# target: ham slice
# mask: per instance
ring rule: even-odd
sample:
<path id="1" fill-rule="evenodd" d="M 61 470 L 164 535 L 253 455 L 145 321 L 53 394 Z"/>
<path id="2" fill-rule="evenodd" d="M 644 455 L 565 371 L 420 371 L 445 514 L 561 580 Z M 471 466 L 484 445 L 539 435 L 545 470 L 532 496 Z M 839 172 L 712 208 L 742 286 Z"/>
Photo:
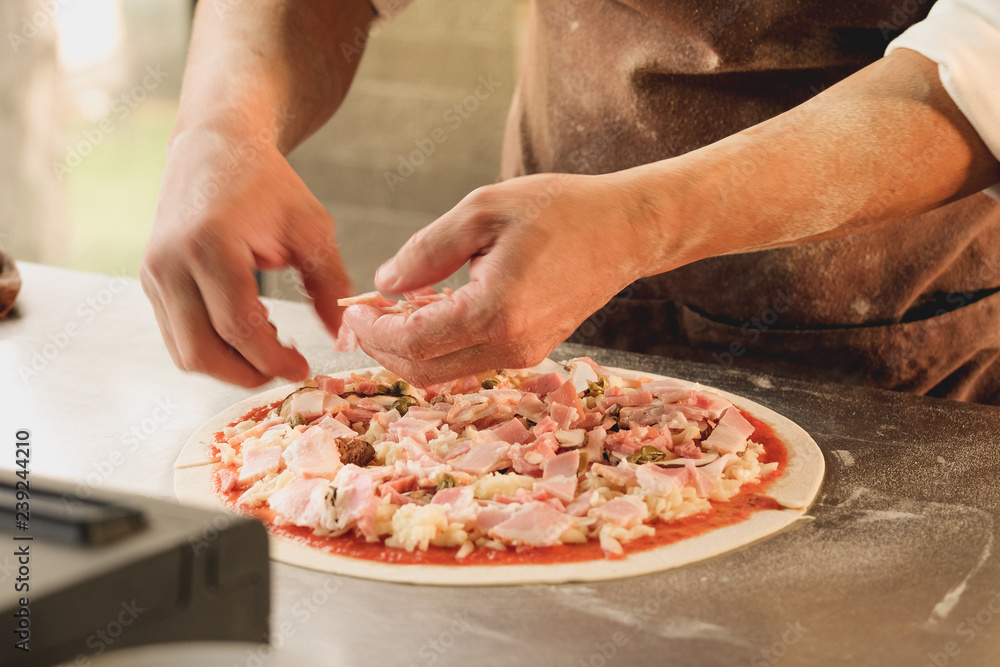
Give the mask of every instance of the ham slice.
<path id="1" fill-rule="evenodd" d="M 345 438 L 352 439 L 358 437 L 358 433 L 337 419 L 332 417 L 326 417 L 319 421 L 315 426 L 325 431 L 333 438 Z"/>
<path id="2" fill-rule="evenodd" d="M 490 535 L 505 542 L 516 545 L 539 547 L 551 546 L 557 543 L 562 533 L 574 523 L 575 519 L 543 502 L 535 501 L 526 504 L 509 519 L 497 525 L 489 531 Z"/>
<path id="3" fill-rule="evenodd" d="M 298 476 L 309 478 L 320 477 L 333 480 L 342 467 L 339 450 L 336 441 L 328 432 L 318 425 L 309 428 L 296 440 L 286 448 L 282 456 L 288 464 L 288 468 Z M 335 420 L 330 420 L 338 424 Z"/>
<path id="4" fill-rule="evenodd" d="M 519 419 L 515 418 L 509 420 L 498 426 L 495 426 L 490 429 L 498 439 L 507 442 L 517 444 L 526 444 L 530 442 L 534 439 L 534 435 L 523 425 Z"/>
<path id="5" fill-rule="evenodd" d="M 673 490 L 683 488 L 688 480 L 689 474 L 686 468 L 676 468 L 664 469 L 652 463 L 647 463 L 637 467 L 636 477 L 640 487 L 649 495 L 666 496 Z"/>
<path id="6" fill-rule="evenodd" d="M 251 484 L 263 478 L 268 474 L 277 472 L 279 468 L 281 459 L 281 446 L 276 446 L 255 448 L 244 453 L 244 463 L 240 469 L 239 484 Z"/>
<path id="7" fill-rule="evenodd" d="M 568 451 L 546 460 L 542 463 L 543 475 L 543 479 L 559 476 L 568 476 L 576 478 L 580 463 L 580 452 L 575 451 Z"/>
<path id="8" fill-rule="evenodd" d="M 617 388 L 613 387 L 605 392 L 599 403 L 602 408 L 607 409 L 612 405 L 617 404 L 623 407 L 638 406 L 645 406 L 651 404 L 654 396 L 647 390 L 617 391 L 611 391 Z"/>
<path id="9" fill-rule="evenodd" d="M 591 471 L 597 475 L 606 479 L 614 485 L 623 487 L 636 478 L 636 471 L 634 467 L 627 464 L 620 466 L 613 466 L 597 463 L 591 465 Z"/>
<path id="10" fill-rule="evenodd" d="M 282 423 L 281 419 L 277 417 L 272 417 L 261 422 L 243 432 L 232 437 L 227 440 L 228 444 L 234 447 L 239 444 L 250 438 L 260 437 L 262 434 L 273 426 Z"/>
<path id="11" fill-rule="evenodd" d="M 595 489 L 582 493 L 577 497 L 566 507 L 565 511 L 568 515 L 580 517 L 585 516 L 592 506 L 593 499 L 598 495 L 597 489 Z"/>
<path id="12" fill-rule="evenodd" d="M 735 407 L 730 407 L 723 414 L 716 427 L 703 443 L 705 447 L 723 454 L 731 453 L 735 454 L 743 452 L 746 448 L 747 438 L 753 433 L 754 428 Z"/>
<path id="13" fill-rule="evenodd" d="M 522 391 L 533 393 L 540 397 L 543 397 L 559 388 L 564 382 L 564 377 L 557 372 L 553 372 L 527 379 L 521 383 L 521 387 Z"/>
<path id="14" fill-rule="evenodd" d="M 550 415 L 552 409 L 557 405 L 561 405 L 572 409 L 576 414 L 576 419 L 580 419 L 584 417 L 585 413 L 581 400 L 578 396 L 572 381 L 566 381 L 560 385 L 557 389 L 551 392 L 545 397 L 545 401 L 550 404 Z"/>
<path id="15" fill-rule="evenodd" d="M 352 464 L 348 464 L 341 469 L 334 481 L 334 485 L 337 490 L 336 504 L 338 525 L 342 528 L 346 528 L 356 525 L 366 537 L 374 537 L 374 522 L 378 499 L 374 492 L 374 484 L 370 475 L 366 473 L 364 469 Z"/>
<path id="16" fill-rule="evenodd" d="M 575 498 L 578 481 L 576 476 L 559 475 L 538 480 L 534 483 L 533 491 L 544 491 L 548 497 L 556 498 L 564 503 L 571 503 Z"/>
<path id="17" fill-rule="evenodd" d="M 600 506 L 589 510 L 588 515 L 610 523 L 614 523 L 623 527 L 630 528 L 639 524 L 648 517 L 649 513 L 646 503 L 634 496 L 627 495 L 615 498 Z"/>
<path id="18" fill-rule="evenodd" d="M 511 447 L 510 443 L 496 440 L 495 441 L 476 444 L 467 452 L 450 460 L 451 467 L 457 470 L 477 475 L 481 475 L 511 466 L 507 455 Z"/>
<path id="19" fill-rule="evenodd" d="M 472 522 L 476 519 L 479 509 L 475 500 L 473 487 L 468 486 L 462 486 L 443 489 L 437 492 L 432 500 L 431 504 L 447 505 L 446 515 L 450 521 L 462 523 Z"/>
<path id="20" fill-rule="evenodd" d="M 534 393 L 525 393 L 515 408 L 517 413 L 536 423 L 542 420 L 545 415 L 547 408 L 546 404 Z"/>
<path id="21" fill-rule="evenodd" d="M 331 495 L 330 482 L 324 479 L 318 478 L 307 479 L 302 478 L 294 480 L 271 495 L 268 501 L 269 507 L 273 510 L 286 522 L 305 527 L 318 528 L 329 511 L 329 504 L 328 499 Z"/>

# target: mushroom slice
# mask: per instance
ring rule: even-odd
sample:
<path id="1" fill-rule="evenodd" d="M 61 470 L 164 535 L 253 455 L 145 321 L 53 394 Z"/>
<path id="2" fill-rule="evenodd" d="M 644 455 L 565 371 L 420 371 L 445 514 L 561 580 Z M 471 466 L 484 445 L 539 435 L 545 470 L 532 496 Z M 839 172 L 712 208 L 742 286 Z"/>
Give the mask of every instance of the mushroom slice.
<path id="1" fill-rule="evenodd" d="M 685 466 L 689 461 L 698 467 L 705 465 L 714 461 L 719 457 L 719 453 L 714 451 L 705 451 L 700 459 L 680 458 L 675 458 L 670 460 L 656 461 L 655 464 L 663 467 L 680 466 Z"/>

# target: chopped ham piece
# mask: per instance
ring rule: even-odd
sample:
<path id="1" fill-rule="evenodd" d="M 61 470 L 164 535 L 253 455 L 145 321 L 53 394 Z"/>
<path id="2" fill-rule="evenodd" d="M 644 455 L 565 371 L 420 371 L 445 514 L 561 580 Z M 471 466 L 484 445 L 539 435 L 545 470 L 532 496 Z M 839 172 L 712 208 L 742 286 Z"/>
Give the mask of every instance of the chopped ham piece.
<path id="1" fill-rule="evenodd" d="M 508 508 L 484 507 L 479 510 L 475 519 L 474 526 L 481 531 L 485 533 L 489 531 L 496 526 L 511 518 L 513 511 Z"/>
<path id="2" fill-rule="evenodd" d="M 516 412 L 522 415 L 528 419 L 535 422 L 540 422 L 545 415 L 547 408 L 546 404 L 534 393 L 526 393 L 521 399 L 516 407 Z"/>
<path id="3" fill-rule="evenodd" d="M 672 449 L 678 457 L 692 459 L 698 459 L 702 458 L 702 449 L 693 441 L 689 441 L 676 446 Z"/>
<path id="4" fill-rule="evenodd" d="M 348 307 L 354 305 L 363 305 L 370 306 L 381 309 L 393 307 L 397 305 L 398 301 L 386 297 L 376 291 L 361 294 L 351 297 L 338 299 L 338 306 L 343 307 Z"/>
<path id="5" fill-rule="evenodd" d="M 597 463 L 592 465 L 591 470 L 597 475 L 606 479 L 614 485 L 623 487 L 636 478 L 636 468 L 626 463 L 619 466 L 613 466 Z"/>
<path id="6" fill-rule="evenodd" d="M 352 439 L 358 436 L 358 433 L 343 423 L 338 419 L 331 417 L 324 418 L 314 425 L 326 432 L 333 438 L 347 438 Z"/>
<path id="7" fill-rule="evenodd" d="M 273 510 L 285 521 L 299 526 L 315 528 L 319 528 L 329 509 L 328 499 L 332 493 L 329 480 L 318 478 L 307 479 L 300 478 L 292 481 L 271 495 L 268 501 L 269 507 Z"/>
<path id="8" fill-rule="evenodd" d="M 356 525 L 366 537 L 374 537 L 374 522 L 378 499 L 374 493 L 374 484 L 371 476 L 363 469 L 349 463 L 341 469 L 334 481 L 334 485 L 337 490 L 335 507 L 337 508 L 337 520 L 340 527 L 345 528 Z"/>
<path id="9" fill-rule="evenodd" d="M 474 446 L 467 452 L 450 460 L 451 467 L 457 470 L 477 475 L 481 475 L 511 466 L 507 455 L 511 447 L 510 443 L 497 440 L 492 442 L 481 443 Z"/>
<path id="10" fill-rule="evenodd" d="M 554 457 L 558 449 L 558 443 L 553 433 L 544 433 L 529 445 L 512 445 L 509 452 L 510 459 L 516 472 L 534 476 L 540 476 L 542 463 L 547 459 Z"/>
<path id="11" fill-rule="evenodd" d="M 640 499 L 633 496 L 620 496 L 609 501 L 603 505 L 590 509 L 587 514 L 601 520 L 628 528 L 639 524 L 649 516 L 648 506 Z"/>
<path id="12" fill-rule="evenodd" d="M 555 430 L 565 430 L 571 428 L 574 423 L 579 419 L 579 414 L 574 408 L 557 403 L 555 403 L 549 406 L 549 416 L 555 424 Z"/>
<path id="13" fill-rule="evenodd" d="M 540 547 L 552 546 L 557 543 L 561 534 L 575 522 L 574 518 L 542 502 L 532 502 L 525 505 L 509 519 L 497 525 L 489 531 L 490 535 L 509 543 L 517 545 Z"/>
<path id="14" fill-rule="evenodd" d="M 649 495 L 667 496 L 673 489 L 681 489 L 687 482 L 689 474 L 685 468 L 662 468 L 652 463 L 647 463 L 639 466 L 636 472 L 636 478 L 641 488 Z"/>
<path id="15" fill-rule="evenodd" d="M 699 392 L 691 389 L 687 399 L 686 404 L 704 410 L 707 417 L 714 420 L 719 419 L 723 412 L 732 407 L 732 403 L 726 399 L 716 394 L 707 392 Z"/>
<path id="16" fill-rule="evenodd" d="M 231 469 L 227 468 L 220 468 L 218 475 L 219 488 L 222 493 L 227 493 L 235 489 L 238 484 L 238 474 Z"/>
<path id="17" fill-rule="evenodd" d="M 226 440 L 231 447 L 243 443 L 246 439 L 260 437 L 266 431 L 272 427 L 283 422 L 279 417 L 272 417 L 265 420 L 246 430 Z"/>
<path id="18" fill-rule="evenodd" d="M 407 415 L 395 421 L 389 426 L 386 438 L 397 441 L 402 438 L 407 437 L 425 445 L 439 435 L 438 429 L 445 419 L 440 416 L 434 420 L 412 417 L 407 412 Z"/>
<path id="19" fill-rule="evenodd" d="M 282 455 L 292 472 L 302 477 L 320 477 L 328 479 L 333 479 L 342 467 L 339 450 L 335 439 L 330 433 L 319 426 L 314 426 L 306 430 L 300 437 L 287 447 Z"/>
<path id="20" fill-rule="evenodd" d="M 580 452 L 575 451 L 568 451 L 546 460 L 542 463 L 543 475 L 545 479 L 558 476 L 569 476 L 576 477 L 580 462 Z"/>
<path id="21" fill-rule="evenodd" d="M 653 398 L 652 394 L 646 390 L 635 390 L 619 392 L 611 392 L 617 388 L 611 387 L 604 395 L 598 404 L 605 409 L 612 405 L 617 404 L 623 407 L 638 406 L 644 406 L 648 405 L 652 402 Z"/>
<path id="22" fill-rule="evenodd" d="M 700 497 L 706 497 L 712 490 L 714 486 L 714 481 L 712 477 L 705 473 L 692 462 L 688 461 L 685 466 L 688 473 L 688 478 L 695 488 Z"/>
<path id="23" fill-rule="evenodd" d="M 592 506 L 593 499 L 599 495 L 596 489 L 592 489 L 581 494 L 569 504 L 567 505 L 565 510 L 568 515 L 580 517 L 585 516 Z"/>
<path id="24" fill-rule="evenodd" d="M 475 521 L 478 511 L 478 506 L 475 500 L 473 487 L 467 486 L 460 486 L 440 490 L 436 493 L 431 503 L 447 505 L 447 516 L 449 520 L 462 523 Z"/>
<path id="25" fill-rule="evenodd" d="M 577 395 L 577 391 L 571 381 L 567 381 L 551 392 L 545 397 L 545 401 L 550 405 L 550 412 L 557 405 L 561 405 L 570 408 L 576 412 L 576 419 L 580 419 L 584 417 L 585 413 L 581 400 Z"/>
<path id="26" fill-rule="evenodd" d="M 305 422 L 310 422 L 320 417 L 325 414 L 324 405 L 324 400 L 327 396 L 322 390 L 316 389 L 300 391 L 293 394 L 290 399 L 288 408 L 290 416 L 300 415 Z"/>
<path id="27" fill-rule="evenodd" d="M 497 439 L 516 444 L 525 444 L 534 439 L 534 435 L 523 425 L 519 419 L 515 418 L 509 420 L 498 426 L 495 426 L 490 429 Z"/>
<path id="28" fill-rule="evenodd" d="M 721 454 L 732 453 L 740 453 L 745 450 L 747 438 L 753 433 L 754 428 L 734 406 L 724 412 L 718 424 L 703 444 L 706 448 L 717 451 Z"/>
<path id="29" fill-rule="evenodd" d="M 566 503 L 570 503 L 574 500 L 578 483 L 577 475 L 570 476 L 564 475 L 551 476 L 535 481 L 533 489 L 536 491 L 543 491 L 549 496 L 560 500 Z"/>
<path id="30" fill-rule="evenodd" d="M 320 375 L 315 378 L 319 388 L 328 394 L 337 395 L 344 394 L 346 387 L 346 380 L 342 378 L 335 378 L 324 375 Z"/>
<path id="31" fill-rule="evenodd" d="M 521 387 L 522 391 L 533 393 L 540 397 L 544 397 L 549 393 L 557 389 L 564 384 L 564 377 L 557 372 L 553 372 L 528 379 L 521 383 Z"/>
<path id="32" fill-rule="evenodd" d="M 706 465 L 700 467 L 699 469 L 711 479 L 721 479 L 722 475 L 727 467 L 740 459 L 736 454 L 722 454 L 718 459 Z"/>
<path id="33" fill-rule="evenodd" d="M 407 475 L 388 481 L 383 482 L 380 486 L 380 491 L 386 489 L 392 489 L 400 493 L 404 493 L 415 490 L 417 486 L 417 477 L 413 475 Z"/>
<path id="34" fill-rule="evenodd" d="M 254 448 L 244 453 L 244 463 L 240 469 L 239 480 L 240 484 L 251 484 L 271 473 L 277 472 L 281 461 L 281 446 L 276 446 Z"/>

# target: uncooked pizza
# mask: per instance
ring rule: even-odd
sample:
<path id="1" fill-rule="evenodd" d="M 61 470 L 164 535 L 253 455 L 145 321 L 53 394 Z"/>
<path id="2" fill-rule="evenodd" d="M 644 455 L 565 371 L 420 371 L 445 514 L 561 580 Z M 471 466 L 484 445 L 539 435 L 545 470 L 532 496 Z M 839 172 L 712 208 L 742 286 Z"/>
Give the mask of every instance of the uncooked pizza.
<path id="1" fill-rule="evenodd" d="M 495 371 L 427 388 L 413 387 L 382 367 L 317 377 L 301 386 L 281 388 L 243 402 L 212 421 L 190 440 L 176 466 L 178 497 L 259 518 L 269 526 L 275 559 L 342 574 L 416 583 L 492 584 L 604 579 L 661 570 L 722 553 L 778 531 L 800 518 L 813 500 L 823 475 L 823 456 L 803 430 L 760 405 L 681 380 L 605 367 L 585 357 L 561 363 L 550 361 L 532 369 Z"/>

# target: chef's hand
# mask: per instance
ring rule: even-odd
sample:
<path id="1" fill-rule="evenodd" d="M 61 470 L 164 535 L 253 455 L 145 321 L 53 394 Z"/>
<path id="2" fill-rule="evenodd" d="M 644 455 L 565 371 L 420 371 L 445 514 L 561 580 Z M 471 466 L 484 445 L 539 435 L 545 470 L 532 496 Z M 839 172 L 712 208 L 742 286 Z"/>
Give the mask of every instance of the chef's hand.
<path id="1" fill-rule="evenodd" d="M 292 267 L 298 271 L 323 323 L 335 335 L 340 323 L 341 311 L 335 302 L 352 291 L 335 240 L 333 218 L 317 201 L 265 133 L 248 136 L 202 131 L 183 132 L 172 141 L 152 235 L 141 270 L 141 285 L 152 303 L 163 338 L 176 365 L 183 370 L 203 372 L 225 381 L 252 388 L 277 376 L 299 381 L 309 373 L 308 362 L 296 349 L 282 345 L 258 295 L 253 269 L 269 270 Z"/>
<path id="2" fill-rule="evenodd" d="M 401 293 L 440 282 L 470 261 L 470 282 L 455 292 L 452 298 L 432 303 L 408 315 L 387 314 L 368 306 L 351 306 L 344 312 L 345 321 L 356 331 L 361 347 L 380 363 L 414 383 L 425 385 L 491 369 L 528 367 L 539 362 L 591 314 L 632 281 L 644 275 L 640 263 L 643 253 L 649 250 L 639 212 L 629 205 L 628 187 L 613 176 L 542 174 L 509 180 L 474 191 L 449 212 L 411 238 L 376 274 L 376 287 L 386 293 Z"/>

